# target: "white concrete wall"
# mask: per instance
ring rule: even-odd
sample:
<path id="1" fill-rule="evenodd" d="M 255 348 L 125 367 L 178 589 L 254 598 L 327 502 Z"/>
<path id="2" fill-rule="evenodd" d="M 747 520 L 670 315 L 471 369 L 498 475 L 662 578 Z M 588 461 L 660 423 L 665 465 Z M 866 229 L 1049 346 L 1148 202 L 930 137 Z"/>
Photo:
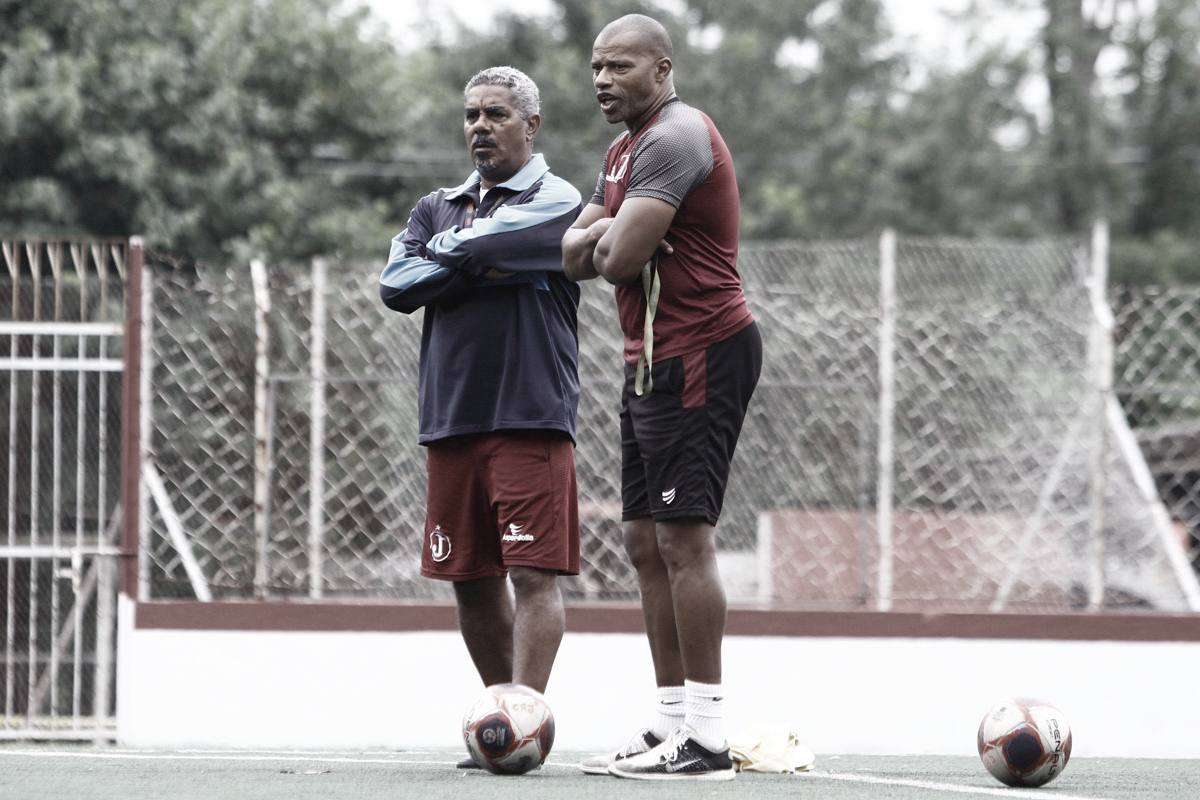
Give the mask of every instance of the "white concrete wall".
<path id="1" fill-rule="evenodd" d="M 1057 704 L 1072 723 L 1076 756 L 1200 758 L 1200 737 L 1192 726 L 1200 716 L 1200 643 L 1064 642 L 936 639 L 729 637 L 724 647 L 729 733 L 755 721 L 789 724 L 816 754 L 974 754 L 978 722 L 994 702 L 1006 696 L 1041 696 Z M 118 677 L 118 734 L 122 745 L 157 748 L 413 748 L 459 745 L 461 714 L 481 687 L 457 632 L 368 633 L 247 632 L 134 629 L 132 603 L 122 597 Z M 615 749 L 648 722 L 652 693 L 648 648 L 640 634 L 567 634 L 547 694 L 557 718 L 557 751 Z"/>

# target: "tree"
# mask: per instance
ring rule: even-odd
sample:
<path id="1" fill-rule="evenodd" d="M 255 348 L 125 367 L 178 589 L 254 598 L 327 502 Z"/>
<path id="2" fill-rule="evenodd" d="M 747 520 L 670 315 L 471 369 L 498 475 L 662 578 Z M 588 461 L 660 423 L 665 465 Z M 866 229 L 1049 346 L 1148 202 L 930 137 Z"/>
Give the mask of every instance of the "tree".
<path id="1" fill-rule="evenodd" d="M 556 171 L 590 197 L 605 149 L 622 127 L 606 125 L 596 108 L 588 64 L 593 40 L 604 24 L 627 12 L 647 12 L 665 24 L 675 44 L 679 96 L 712 116 L 733 152 L 740 181 L 743 238 L 841 238 L 871 235 L 885 225 L 917 234 L 1031 236 L 1084 230 L 1101 214 L 1114 222 L 1114 275 L 1173 280 L 1200 272 L 1192 252 L 1200 249 L 1200 12 L 1191 0 L 1160 0 L 1141 18 L 1135 0 L 1025 0 L 1021 7 L 1046 11 L 1035 47 L 1016 52 L 997 46 L 971 47 L 966 63 L 941 66 L 914 82 L 914 57 L 894 41 L 880 0 L 689 0 L 664 7 L 639 0 L 556 0 L 550 17 L 501 13 L 489 31 L 460 30 L 456 38 L 398 53 L 362 12 L 343 13 L 339 0 L 172 0 L 143 5 L 117 0 L 0 0 L 0 233 L 146 235 L 152 243 L 192 258 L 244 261 L 250 254 L 289 259 L 319 253 L 380 258 L 417 199 L 438 186 L 456 185 L 470 170 L 461 128 L 462 86 L 479 68 L 508 63 L 529 73 L 542 89 L 543 119 L 538 145 Z M 962 19 L 973 34 L 1014 6 L 1012 0 L 973 0 Z M 1123 56 L 1129 67 L 1117 82 L 1097 77 L 1102 56 Z M 1033 80 L 1045 80 L 1048 108 L 1032 108 L 1024 92 Z"/>
<path id="2" fill-rule="evenodd" d="M 1131 62 L 1127 72 L 1134 84 L 1126 99 L 1128 142 L 1145 153 L 1141 187 L 1132 205 L 1130 231 L 1141 238 L 1166 230 L 1181 236 L 1200 237 L 1200 7 L 1186 0 L 1159 0 L 1155 16 L 1134 30 L 1127 47 Z"/>
<path id="3" fill-rule="evenodd" d="M 367 34 L 365 12 L 340 17 L 334 0 L 167 0 L 134 4 L 110 0 L 0 0 L 0 134 L 0 224 L 8 234 L 146 236 L 150 243 L 189 258 L 222 260 L 260 255 L 281 258 L 350 250 L 369 242 L 375 254 L 390 235 L 385 202 L 394 182 L 327 172 L 340 159 L 371 160 L 392 148 L 394 121 L 401 116 L 398 65 L 390 44 Z"/>
<path id="4" fill-rule="evenodd" d="M 1043 32 L 1045 72 L 1049 90 L 1051 117 L 1049 153 L 1058 223 L 1062 231 L 1084 231 L 1097 215 L 1106 215 L 1105 180 L 1106 153 L 1101 142 L 1103 122 L 1095 94 L 1097 60 L 1103 48 L 1110 43 L 1114 24 L 1111 17 L 1102 21 L 1101 14 L 1113 14 L 1121 0 L 1085 5 L 1084 0 L 1044 0 L 1049 18 Z"/>
<path id="5" fill-rule="evenodd" d="M 1136 19 L 1120 42 L 1127 56 L 1127 65 L 1121 76 L 1131 87 L 1121 98 L 1120 147 L 1125 154 L 1123 176 L 1129 199 L 1115 216 L 1111 274 L 1115 282 L 1171 284 L 1200 281 L 1200 8 L 1185 0 L 1159 0 L 1150 16 Z"/>
<path id="6" fill-rule="evenodd" d="M 884 169 L 889 197 L 888 216 L 898 228 L 910 234 L 932 235 L 1026 237 L 1043 235 L 1053 230 L 1041 159 L 1036 156 L 1044 146 L 1036 115 L 1020 101 L 1020 88 L 1033 70 L 1025 53 L 1010 54 L 995 46 L 958 72 L 935 72 L 896 109 L 892 126 L 892 141 Z"/>

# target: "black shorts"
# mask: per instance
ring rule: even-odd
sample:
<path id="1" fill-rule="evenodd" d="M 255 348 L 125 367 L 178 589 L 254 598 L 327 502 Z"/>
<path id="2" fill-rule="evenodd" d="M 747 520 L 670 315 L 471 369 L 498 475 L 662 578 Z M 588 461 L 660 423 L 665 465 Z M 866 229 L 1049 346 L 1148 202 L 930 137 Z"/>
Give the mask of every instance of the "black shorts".
<path id="1" fill-rule="evenodd" d="M 702 518 L 715 525 L 721 513 L 730 467 L 745 415 L 761 370 L 762 342 L 756 322 L 705 350 L 653 363 L 653 391 L 640 397 L 634 393 L 636 366 L 626 364 L 620 415 L 622 450 L 622 519 L 629 520 L 650 517 L 659 520 Z"/>

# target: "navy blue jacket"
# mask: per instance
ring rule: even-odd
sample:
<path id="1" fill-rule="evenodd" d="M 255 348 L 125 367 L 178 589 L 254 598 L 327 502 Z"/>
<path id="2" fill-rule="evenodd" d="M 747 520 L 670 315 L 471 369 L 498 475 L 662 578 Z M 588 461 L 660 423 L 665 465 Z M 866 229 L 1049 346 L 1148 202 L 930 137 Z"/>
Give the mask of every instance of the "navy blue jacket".
<path id="1" fill-rule="evenodd" d="M 441 189 L 421 199 L 411 213 L 407 228 L 393 240 L 389 260 L 380 277 L 380 298 L 390 308 L 407 314 L 424 307 L 419 383 L 420 444 L 456 435 L 518 429 L 560 430 L 575 438 L 579 392 L 577 318 L 579 286 L 562 275 L 560 239 L 581 211 L 580 192 L 550 172 L 542 155 L 535 155 L 516 176 L 492 189 L 480 206 L 478 172 L 457 188 Z M 513 275 L 500 279 L 485 279 L 490 270 Z"/>

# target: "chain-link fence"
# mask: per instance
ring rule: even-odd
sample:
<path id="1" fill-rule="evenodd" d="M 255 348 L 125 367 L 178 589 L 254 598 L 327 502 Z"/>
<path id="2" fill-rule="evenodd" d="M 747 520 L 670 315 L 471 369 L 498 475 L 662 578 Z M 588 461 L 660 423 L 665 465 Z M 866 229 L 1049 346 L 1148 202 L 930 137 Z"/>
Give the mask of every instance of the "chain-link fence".
<path id="1" fill-rule="evenodd" d="M 1070 240 L 1026 243 L 902 240 L 891 250 L 880 242 L 744 244 L 739 267 L 765 342 L 764 372 L 741 438 L 718 535 L 723 569 L 733 601 L 807 607 L 1054 609 L 1087 605 L 1184 609 L 1200 600 L 1182 539 L 1145 483 L 1162 468 L 1146 464 L 1104 387 L 1106 328 L 1088 289 L 1093 258 L 1088 241 Z M 448 587 L 417 577 L 424 508 L 424 452 L 416 443 L 416 384 L 420 319 L 384 310 L 377 297 L 378 266 L 317 261 L 312 267 L 266 269 L 256 309 L 250 271 L 157 274 L 151 278 L 149 431 L 142 596 L 446 598 Z M 578 449 L 584 572 L 565 584 L 572 599 L 634 599 L 637 591 L 619 536 L 619 451 L 616 427 L 621 351 L 610 290 L 596 281 L 584 286 L 580 317 L 581 400 Z M 1121 399 L 1145 358 L 1126 344 L 1172 315 L 1150 302 L 1140 312 L 1118 313 Z M 1183 357 L 1190 330 L 1153 335 L 1178 339 L 1181 362 L 1162 369 L 1191 387 L 1172 385 L 1180 426 L 1199 417 L 1195 351 Z M 1195 533 L 1196 515 L 1180 516 L 1180 524 Z"/>
<path id="2" fill-rule="evenodd" d="M 1115 387 L 1153 473 L 1160 494 L 1189 553 L 1191 562 L 1200 566 L 1200 286 L 1166 288 L 1122 289 L 1114 292 L 1116 359 Z"/>

